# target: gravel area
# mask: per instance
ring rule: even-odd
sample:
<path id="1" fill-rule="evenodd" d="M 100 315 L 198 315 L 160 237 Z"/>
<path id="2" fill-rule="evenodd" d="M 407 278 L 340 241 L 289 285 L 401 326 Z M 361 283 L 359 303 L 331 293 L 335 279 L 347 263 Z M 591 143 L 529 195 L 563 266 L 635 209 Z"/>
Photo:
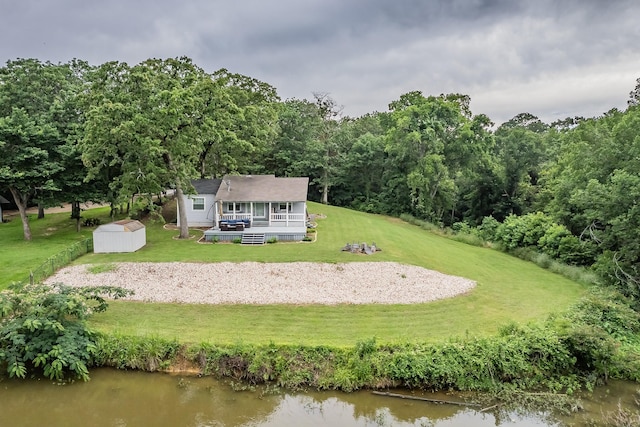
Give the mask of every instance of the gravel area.
<path id="1" fill-rule="evenodd" d="M 112 285 L 134 290 L 135 294 L 128 299 L 142 301 L 223 304 L 413 304 L 453 297 L 470 291 L 476 286 L 475 282 L 464 278 L 446 275 L 419 267 L 390 262 L 360 262 L 336 264 L 303 262 L 285 263 L 230 262 L 210 263 L 114 263 L 111 271 L 91 273 L 92 265 L 79 265 L 63 268 L 48 279 L 46 283 L 63 283 L 70 286 L 85 286 Z"/>

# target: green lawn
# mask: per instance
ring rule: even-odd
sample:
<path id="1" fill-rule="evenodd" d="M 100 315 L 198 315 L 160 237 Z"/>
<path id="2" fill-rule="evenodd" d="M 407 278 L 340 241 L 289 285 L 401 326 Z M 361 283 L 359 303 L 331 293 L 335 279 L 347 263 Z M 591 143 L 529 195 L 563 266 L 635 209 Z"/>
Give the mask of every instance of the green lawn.
<path id="1" fill-rule="evenodd" d="M 239 261 L 277 262 L 308 261 L 318 262 L 391 261 L 412 264 L 476 280 L 479 286 L 468 295 L 427 304 L 411 305 L 272 306 L 159 304 L 114 302 L 106 313 L 94 316 L 91 322 L 97 329 L 135 335 L 154 335 L 178 339 L 183 342 L 324 344 L 346 346 L 375 336 L 379 342 L 410 341 L 438 341 L 454 336 L 491 334 L 508 321 L 524 322 L 543 318 L 552 312 L 564 309 L 585 291 L 583 286 L 526 262 L 497 251 L 466 245 L 431 233 L 396 219 L 311 203 L 309 212 L 325 214 L 327 218 L 318 220 L 318 239 L 312 243 L 280 243 L 255 247 L 227 244 L 197 244 L 196 238 L 186 241 L 176 240 L 177 231 L 164 229 L 158 224 L 147 224 L 147 246 L 134 254 L 89 254 L 78 259 L 75 263 L 103 263 L 123 261 L 196 261 L 200 262 Z M 1 285 L 9 283 L 6 277 L 20 278 L 49 255 L 81 237 L 66 229 L 68 214 L 56 214 L 45 220 L 53 223 L 60 216 L 52 236 L 44 236 L 40 228 L 34 242 L 24 243 L 16 238 L 15 222 L 0 225 L 3 246 L 0 250 L 1 266 L 9 274 L 3 274 Z M 383 251 L 370 256 L 340 252 L 346 242 L 376 242 Z M 107 210 L 90 211 L 90 215 L 107 215 Z M 201 232 L 193 230 L 194 235 L 200 238 Z M 364 276 L 363 285 L 371 278 Z"/>

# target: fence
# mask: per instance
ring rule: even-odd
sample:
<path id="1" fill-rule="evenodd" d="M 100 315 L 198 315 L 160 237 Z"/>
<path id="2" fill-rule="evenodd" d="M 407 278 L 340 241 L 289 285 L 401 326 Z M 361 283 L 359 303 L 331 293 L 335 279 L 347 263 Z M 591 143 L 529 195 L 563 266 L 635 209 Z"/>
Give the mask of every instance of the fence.
<path id="1" fill-rule="evenodd" d="M 93 250 L 93 241 L 90 237 L 86 239 L 75 243 L 63 251 L 58 253 L 47 259 L 43 264 L 31 271 L 28 279 L 30 284 L 39 283 L 54 273 L 58 269 L 67 265 L 72 261 L 85 254 Z"/>

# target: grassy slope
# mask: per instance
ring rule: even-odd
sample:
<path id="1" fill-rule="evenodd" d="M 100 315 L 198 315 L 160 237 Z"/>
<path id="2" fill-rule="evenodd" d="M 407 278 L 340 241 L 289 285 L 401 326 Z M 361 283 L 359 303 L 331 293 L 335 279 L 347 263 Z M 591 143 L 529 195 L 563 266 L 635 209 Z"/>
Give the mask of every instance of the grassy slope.
<path id="1" fill-rule="evenodd" d="M 363 261 L 394 261 L 413 264 L 477 280 L 478 286 L 471 294 L 453 299 L 418 305 L 316 306 L 218 306 L 114 302 L 106 313 L 95 316 L 92 322 L 98 329 L 137 335 L 151 334 L 191 342 L 207 341 L 221 343 L 237 342 L 347 345 L 376 336 L 379 342 L 406 341 L 436 341 L 452 336 L 491 334 L 507 321 L 525 322 L 564 308 L 574 301 L 584 290 L 582 286 L 528 263 L 496 251 L 465 245 L 427 232 L 393 218 L 371 215 L 334 207 L 310 204 L 310 212 L 326 214 L 326 218 L 318 221 L 318 240 L 313 243 L 284 243 L 254 247 L 227 244 L 205 245 L 172 239 L 178 232 L 164 230 L 159 226 L 149 224 L 147 231 L 147 246 L 134 254 L 91 254 L 78 259 L 78 263 L 98 263 L 124 261 L 197 261 L 201 262 L 232 261 L 286 262 L 295 261 L 338 262 Z M 384 250 L 373 257 L 340 252 L 345 242 L 374 242 Z M 364 275 L 359 286 L 366 286 L 367 280 L 374 280 Z"/>
<path id="2" fill-rule="evenodd" d="M 70 219 L 69 213 L 47 214 L 44 219 L 38 220 L 36 215 L 29 215 L 33 241 L 28 242 L 24 240 L 22 224 L 19 217 L 12 217 L 8 223 L 0 223 L 0 290 L 12 282 L 28 280 L 30 271 L 36 268 L 46 261 L 51 256 L 64 250 L 72 244 L 91 236 L 91 230 L 84 228 L 80 233 L 76 233 L 76 222 Z"/>

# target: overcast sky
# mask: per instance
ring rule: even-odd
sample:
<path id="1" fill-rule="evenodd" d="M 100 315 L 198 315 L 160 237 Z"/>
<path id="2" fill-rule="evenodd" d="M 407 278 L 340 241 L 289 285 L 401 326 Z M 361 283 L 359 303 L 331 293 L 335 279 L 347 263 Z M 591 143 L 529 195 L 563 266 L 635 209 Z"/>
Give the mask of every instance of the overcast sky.
<path id="1" fill-rule="evenodd" d="M 222 67 L 266 82 L 276 87 L 281 98 L 312 98 L 312 92 L 328 92 L 350 117 L 388 109 L 388 104 L 404 93 L 417 90 L 426 95 L 457 93 L 470 95 L 473 114 L 485 113 L 498 124 L 522 112 L 530 112 L 546 122 L 571 116 L 595 117 L 613 108 L 626 109 L 626 102 L 640 75 L 640 0 L 240 0 L 236 1 L 208 0 L 0 0 L 0 59 L 32 58 L 61 63 L 77 57 L 96 65 L 112 60 L 135 64 L 149 58 L 187 56 L 210 73 Z"/>

